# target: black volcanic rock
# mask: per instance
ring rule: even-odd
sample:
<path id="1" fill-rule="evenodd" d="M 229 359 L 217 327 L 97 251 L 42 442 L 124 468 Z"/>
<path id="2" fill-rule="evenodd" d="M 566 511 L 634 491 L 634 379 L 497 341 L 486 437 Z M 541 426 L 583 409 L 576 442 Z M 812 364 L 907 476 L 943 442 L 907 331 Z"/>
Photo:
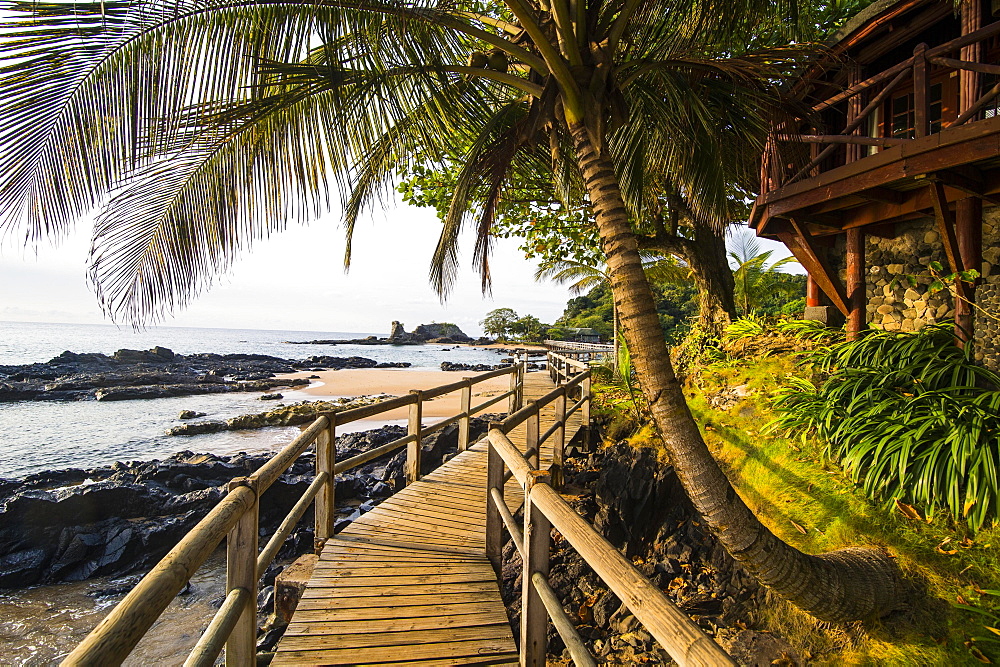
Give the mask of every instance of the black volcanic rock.
<path id="1" fill-rule="evenodd" d="M 231 354 L 223 355 L 207 353 L 187 355 L 176 354 L 164 347 L 155 347 L 147 351 L 120 350 L 110 356 L 97 353 L 80 354 L 67 351 L 44 363 L 0 367 L 0 402 L 36 400 L 130 400 L 216 393 L 269 391 L 273 388 L 306 385 L 306 379 L 280 380 L 274 375 L 290 373 L 317 366 L 332 368 L 368 368 L 377 366 L 376 361 L 360 357 L 317 357 L 313 360 L 299 361 L 258 354 Z"/>

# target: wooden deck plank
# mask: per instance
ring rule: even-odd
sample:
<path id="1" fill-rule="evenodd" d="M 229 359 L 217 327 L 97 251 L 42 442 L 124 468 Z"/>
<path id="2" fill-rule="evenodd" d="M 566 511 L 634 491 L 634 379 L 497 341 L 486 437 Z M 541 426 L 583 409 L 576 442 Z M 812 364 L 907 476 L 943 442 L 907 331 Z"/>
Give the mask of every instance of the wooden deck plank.
<path id="1" fill-rule="evenodd" d="M 481 614 L 483 609 L 482 600 L 473 602 L 452 602 L 445 604 L 433 604 L 379 607 L 331 609 L 297 609 L 295 613 L 297 619 L 303 622 L 318 621 L 373 621 L 385 619 L 395 619 L 439 617 L 444 614 L 455 616 L 469 614 Z"/>
<path id="2" fill-rule="evenodd" d="M 377 665 L 517 665 L 518 655 L 492 566 L 485 556 L 486 472 L 487 444 L 479 441 L 429 474 L 383 501 L 327 542 L 286 634 L 278 645 L 273 665 L 326 664 Z M 527 401 L 548 392 L 553 386 L 544 372 L 526 375 L 525 396 Z M 513 511 L 524 501 L 521 488 L 511 479 L 503 493 Z M 544 431 L 554 420 L 552 409 L 542 411 L 540 428 Z M 524 450 L 524 427 L 512 431 L 511 440 Z M 551 460 L 551 446 L 542 446 L 542 460 Z M 578 417 L 567 425 L 568 437 L 579 423 Z"/>
<path id="3" fill-rule="evenodd" d="M 314 597 L 303 597 L 296 611 L 305 610 L 333 610 L 371 608 L 375 614 L 388 613 L 381 610 L 395 609 L 412 606 L 424 606 L 449 605 L 455 608 L 468 604 L 482 605 L 499 599 L 499 591 L 461 591 L 456 593 L 446 593 L 428 594 L 418 593 L 405 596 L 361 596 L 346 598 L 331 598 L 325 595 Z"/>
<path id="4" fill-rule="evenodd" d="M 362 624 L 355 619 L 341 620 L 320 620 L 299 622 L 290 632 L 286 631 L 285 636 L 320 636 L 332 633 L 342 634 L 393 633 L 450 628 L 463 628 L 483 626 L 494 626 L 508 622 L 506 614 L 500 610 L 452 615 L 428 615 L 417 617 L 378 619 L 368 619 Z"/>
<path id="5" fill-rule="evenodd" d="M 438 628 L 434 629 L 347 635 L 341 634 L 319 636 L 286 634 L 282 641 L 287 650 L 308 650 L 334 648 L 343 648 L 384 647 L 387 653 L 392 649 L 407 650 L 422 644 L 437 644 L 473 640 L 487 640 L 512 641 L 511 629 L 505 618 L 503 622 L 490 625 L 462 628 Z"/>

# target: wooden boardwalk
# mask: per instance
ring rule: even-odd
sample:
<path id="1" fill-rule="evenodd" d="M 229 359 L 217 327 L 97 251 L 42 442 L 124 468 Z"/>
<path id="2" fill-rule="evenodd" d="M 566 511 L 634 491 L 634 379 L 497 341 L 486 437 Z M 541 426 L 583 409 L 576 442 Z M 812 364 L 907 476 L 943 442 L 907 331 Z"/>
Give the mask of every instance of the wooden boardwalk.
<path id="1" fill-rule="evenodd" d="M 328 541 L 282 641 L 271 664 L 505 665 L 518 663 L 518 655 L 494 571 L 485 554 L 485 537 L 487 444 L 483 440 L 384 501 Z M 525 404 L 555 388 L 546 372 L 525 374 Z M 513 479 L 504 490 L 507 502 L 512 511 L 523 502 L 522 490 Z M 542 433 L 554 422 L 552 406 L 541 413 Z M 580 426 L 579 412 L 568 420 L 567 442 Z M 508 435 L 524 450 L 524 425 Z M 550 460 L 551 447 L 542 447 L 543 464 Z"/>

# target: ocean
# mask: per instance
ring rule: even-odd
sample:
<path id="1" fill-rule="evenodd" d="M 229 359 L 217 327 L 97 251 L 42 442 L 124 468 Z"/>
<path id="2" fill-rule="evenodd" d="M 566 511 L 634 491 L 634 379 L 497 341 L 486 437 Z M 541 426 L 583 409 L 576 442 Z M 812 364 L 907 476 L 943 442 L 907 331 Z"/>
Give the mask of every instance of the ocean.
<path id="1" fill-rule="evenodd" d="M 298 431 L 297 427 L 225 432 L 187 437 L 171 437 L 164 434 L 184 408 L 205 412 L 211 419 L 223 419 L 266 409 L 258 399 L 259 393 L 232 393 L 158 399 L 107 402 L 85 401 L 61 402 L 49 401 L 0 403 L 0 477 L 17 478 L 50 469 L 99 467 L 119 461 L 161 458 L 183 450 L 221 454 L 276 450 L 291 440 Z M 110 354 L 119 349 L 149 349 L 158 345 L 180 353 L 253 353 L 300 360 L 314 355 L 361 356 L 380 362 L 410 362 L 415 369 L 439 369 L 441 361 L 475 364 L 497 364 L 500 356 L 492 350 L 433 344 L 415 346 L 319 345 L 296 345 L 287 341 L 363 338 L 370 335 L 385 337 L 387 333 L 292 331 L 210 328 L 155 327 L 140 332 L 108 325 L 0 322 L 0 365 L 15 365 L 46 361 L 67 350 L 78 353 L 95 352 Z M 286 404 L 314 398 L 301 392 L 282 390 Z"/>

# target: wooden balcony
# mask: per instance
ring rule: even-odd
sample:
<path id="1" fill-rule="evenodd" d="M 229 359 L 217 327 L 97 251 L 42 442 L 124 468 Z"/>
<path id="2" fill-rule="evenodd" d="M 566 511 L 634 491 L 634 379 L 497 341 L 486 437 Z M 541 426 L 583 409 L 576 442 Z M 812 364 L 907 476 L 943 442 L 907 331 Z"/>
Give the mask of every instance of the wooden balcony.
<path id="1" fill-rule="evenodd" d="M 761 168 L 761 193 L 751 213 L 750 223 L 761 236 L 776 238 L 801 230 L 813 236 L 836 235 L 850 229 L 882 225 L 927 215 L 934 210 L 937 190 L 947 204 L 972 196 L 1000 205 L 1000 178 L 1000 116 L 997 99 L 1000 94 L 1000 21 L 936 46 L 916 45 L 913 56 L 812 105 L 813 117 L 777 128 L 770 138 Z M 820 133 L 839 121 L 844 125 L 836 134 Z"/>

